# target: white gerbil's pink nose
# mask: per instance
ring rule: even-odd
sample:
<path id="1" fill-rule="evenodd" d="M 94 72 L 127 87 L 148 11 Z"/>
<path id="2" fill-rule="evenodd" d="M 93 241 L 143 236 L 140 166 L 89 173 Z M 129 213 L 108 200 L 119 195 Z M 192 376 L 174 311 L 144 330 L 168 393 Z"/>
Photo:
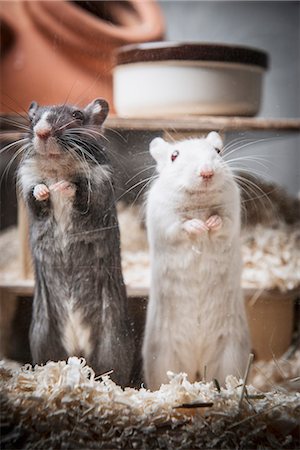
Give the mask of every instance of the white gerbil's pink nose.
<path id="1" fill-rule="evenodd" d="M 47 140 L 49 137 L 51 133 L 51 130 L 46 128 L 42 128 L 44 129 L 40 129 L 36 130 L 36 134 L 40 139 Z"/>
<path id="2" fill-rule="evenodd" d="M 204 169 L 206 170 L 201 170 L 200 175 L 204 180 L 208 180 L 212 178 L 214 174 L 214 171 L 211 169 Z"/>

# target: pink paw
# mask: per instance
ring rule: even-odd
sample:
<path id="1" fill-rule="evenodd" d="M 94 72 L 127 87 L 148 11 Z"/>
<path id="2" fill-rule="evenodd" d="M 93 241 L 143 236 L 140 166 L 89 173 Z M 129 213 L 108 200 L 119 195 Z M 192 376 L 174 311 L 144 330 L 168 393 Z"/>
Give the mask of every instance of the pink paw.
<path id="1" fill-rule="evenodd" d="M 63 194 L 63 195 L 67 197 L 71 197 L 74 196 L 75 192 L 75 186 L 71 183 L 68 182 L 64 180 L 63 180 L 51 185 L 49 188 L 51 192 L 59 192 Z"/>
<path id="2" fill-rule="evenodd" d="M 40 201 L 47 200 L 49 197 L 50 193 L 48 187 L 44 184 L 39 184 L 35 186 L 33 192 L 33 196 L 34 196 L 36 200 Z"/>
<path id="3" fill-rule="evenodd" d="M 184 222 L 183 227 L 186 232 L 190 235 L 199 235 L 209 230 L 208 226 L 201 220 L 197 219 L 192 219 Z"/>
<path id="4" fill-rule="evenodd" d="M 218 231 L 222 226 L 222 222 L 223 224 L 221 217 L 217 215 L 212 215 L 214 216 L 209 217 L 207 221 L 206 222 L 207 227 L 211 230 Z"/>

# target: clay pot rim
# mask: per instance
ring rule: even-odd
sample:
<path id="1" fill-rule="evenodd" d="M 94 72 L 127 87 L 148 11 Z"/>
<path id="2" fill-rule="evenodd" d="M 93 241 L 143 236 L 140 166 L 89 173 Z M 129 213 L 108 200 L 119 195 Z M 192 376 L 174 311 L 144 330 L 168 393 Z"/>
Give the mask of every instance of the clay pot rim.
<path id="1" fill-rule="evenodd" d="M 154 0 L 149 0 L 146 2 L 140 2 L 137 0 L 127 0 L 138 19 L 136 24 L 130 26 L 113 24 L 99 18 L 68 1 L 43 1 L 24 2 L 24 6 L 38 27 L 45 33 L 60 37 L 64 43 L 88 53 L 99 53 L 103 52 L 103 45 L 112 46 L 117 44 L 122 45 L 142 41 L 150 41 L 154 39 L 158 36 L 162 37 L 164 30 L 164 23 L 160 9 Z"/>
<path id="2" fill-rule="evenodd" d="M 289 300 L 289 299 L 297 297 L 300 293 L 300 286 L 291 289 L 283 292 L 278 289 L 280 288 L 273 288 L 271 289 L 267 288 L 261 289 L 263 288 L 243 288 L 243 293 L 245 297 L 250 299 L 254 297 L 258 296 L 258 298 L 266 297 L 271 298 L 275 301 L 278 299 L 279 300 L 285 299 Z"/>
<path id="3" fill-rule="evenodd" d="M 200 42 L 192 42 L 163 41 L 159 42 L 152 42 L 128 45 L 123 46 L 116 51 L 116 61 L 117 65 L 127 64 L 141 62 L 176 61 L 207 61 L 235 63 L 250 65 L 254 65 L 264 69 L 269 68 L 269 56 L 265 51 L 255 48 L 231 44 Z"/>

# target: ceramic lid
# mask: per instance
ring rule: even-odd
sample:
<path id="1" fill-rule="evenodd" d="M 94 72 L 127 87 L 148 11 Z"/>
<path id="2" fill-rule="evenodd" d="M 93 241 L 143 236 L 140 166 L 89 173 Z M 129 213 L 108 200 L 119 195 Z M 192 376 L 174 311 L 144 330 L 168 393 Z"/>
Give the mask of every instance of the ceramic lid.
<path id="1" fill-rule="evenodd" d="M 162 42 L 153 42 L 141 44 L 127 45 L 119 48 L 116 54 L 116 61 L 117 65 L 141 62 L 148 62 L 174 60 L 197 61 L 207 61 L 237 63 L 258 66 L 267 70 L 269 63 L 269 58 L 267 52 L 253 48 L 228 44 L 208 43 L 198 43 L 194 42 L 188 43 L 172 42 L 164 41 Z"/>

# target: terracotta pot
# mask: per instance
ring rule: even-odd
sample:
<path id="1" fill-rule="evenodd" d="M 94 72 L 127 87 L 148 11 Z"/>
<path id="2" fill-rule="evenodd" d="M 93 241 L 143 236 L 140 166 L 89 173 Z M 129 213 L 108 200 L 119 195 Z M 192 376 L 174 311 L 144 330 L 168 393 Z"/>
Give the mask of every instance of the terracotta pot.
<path id="1" fill-rule="evenodd" d="M 257 360 L 263 360 L 268 361 L 281 356 L 286 352 L 291 344 L 293 331 L 294 319 L 294 302 L 297 295 L 294 291 L 283 293 L 276 291 L 259 291 L 245 290 L 245 299 L 246 309 L 254 353 Z"/>
<path id="2" fill-rule="evenodd" d="M 99 96 L 105 97 L 112 105 L 112 80 L 113 54 L 115 49 L 123 44 L 156 40 L 163 38 L 164 26 L 161 12 L 154 0 L 140 1 L 136 0 L 107 2 L 103 1 L 92 2 L 52 0 L 53 1 L 20 1 L 2 2 L 0 15 L 1 23 L 2 52 L 1 67 L 1 112 L 8 112 L 26 110 L 31 101 L 35 100 L 42 104 L 61 103 L 67 101 L 71 103 L 84 104 Z"/>

